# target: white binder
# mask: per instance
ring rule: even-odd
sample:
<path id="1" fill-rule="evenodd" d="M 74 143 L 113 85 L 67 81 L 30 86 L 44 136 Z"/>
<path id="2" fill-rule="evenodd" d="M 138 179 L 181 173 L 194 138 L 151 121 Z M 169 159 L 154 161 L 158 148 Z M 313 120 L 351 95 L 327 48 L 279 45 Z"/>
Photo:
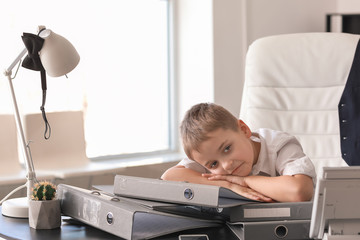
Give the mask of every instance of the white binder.
<path id="1" fill-rule="evenodd" d="M 128 176 L 120 175 L 116 175 L 114 182 L 114 194 L 120 196 L 135 198 L 146 199 L 165 202 L 189 205 L 210 207 L 217 208 L 222 208 L 236 206 L 244 204 L 255 203 L 256 201 L 251 200 L 240 195 L 228 189 L 222 187 L 216 186 L 184 182 L 170 181 L 156 179 Z"/>
<path id="2" fill-rule="evenodd" d="M 186 216 L 197 218 L 212 220 L 211 219 L 217 220 L 226 221 L 230 220 L 230 212 L 232 208 L 218 208 L 202 206 L 189 205 L 158 201 L 148 200 L 141 198 L 134 198 L 119 196 L 114 195 L 114 185 L 96 185 L 92 188 L 99 190 L 102 194 L 107 195 L 135 203 L 146 208 L 157 211 Z"/>

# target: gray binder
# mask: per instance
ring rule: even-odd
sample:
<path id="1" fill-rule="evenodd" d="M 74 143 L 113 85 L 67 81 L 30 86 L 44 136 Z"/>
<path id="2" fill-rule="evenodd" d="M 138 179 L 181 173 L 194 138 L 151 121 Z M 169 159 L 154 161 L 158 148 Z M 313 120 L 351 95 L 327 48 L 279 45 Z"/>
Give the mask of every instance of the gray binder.
<path id="1" fill-rule="evenodd" d="M 157 211 L 187 216 L 198 218 L 211 220 L 212 219 L 226 221 L 230 220 L 230 209 L 226 208 L 218 208 L 199 206 L 181 204 L 165 202 L 158 201 L 154 201 L 138 198 L 133 198 L 117 196 L 113 194 L 114 190 L 114 185 L 96 185 L 92 188 L 99 190 L 102 194 L 107 195 L 135 203 L 146 208 Z"/>
<path id="2" fill-rule="evenodd" d="M 229 212 L 230 214 L 230 222 L 246 222 L 269 221 L 292 220 L 307 220 L 311 219 L 311 216 L 313 204 L 312 200 L 307 202 L 296 202 L 274 203 L 262 203 L 242 205 L 234 207 L 233 206 Z"/>
<path id="3" fill-rule="evenodd" d="M 123 238 L 131 240 L 140 239 L 149 239 L 160 236 L 184 230 L 208 227 L 216 227 L 221 226 L 222 222 L 213 220 L 206 220 L 198 218 L 194 218 L 160 212 L 150 209 L 126 199 L 103 194 L 99 191 L 93 191 L 63 184 L 58 185 L 58 197 L 61 201 L 61 205 L 62 213 L 89 225 Z"/>
<path id="4" fill-rule="evenodd" d="M 252 240 L 263 239 L 272 240 L 276 239 L 291 240 L 309 239 L 310 220 L 309 220 L 277 221 L 253 222 L 244 222 L 233 224 L 227 224 L 228 226 L 239 239 L 244 240 Z"/>
<path id="5" fill-rule="evenodd" d="M 233 207 L 229 210 L 230 216 L 228 223 L 229 228 L 242 240 L 265 239 L 309 239 L 310 222 L 313 202 L 307 202 L 272 203 L 261 203 L 244 205 Z"/>
<path id="6" fill-rule="evenodd" d="M 158 201 L 198 206 L 218 208 L 222 208 L 257 202 L 237 194 L 230 190 L 222 187 L 216 186 L 184 182 L 170 181 L 155 179 L 120 175 L 116 175 L 114 182 L 114 194 L 120 196 L 153 200 Z"/>
<path id="7" fill-rule="evenodd" d="M 255 202 L 245 198 L 227 189 L 215 186 L 161 180 L 117 175 L 114 184 L 114 194 L 129 197 L 141 199 L 148 199 L 170 203 L 179 203 L 182 205 L 191 205 L 197 207 L 207 207 L 207 211 L 214 211 L 214 209 L 222 209 L 217 215 L 222 215 L 230 228 L 241 240 L 250 239 L 307 239 L 309 232 L 312 207 L 313 202 L 269 203 L 265 203 Z"/>

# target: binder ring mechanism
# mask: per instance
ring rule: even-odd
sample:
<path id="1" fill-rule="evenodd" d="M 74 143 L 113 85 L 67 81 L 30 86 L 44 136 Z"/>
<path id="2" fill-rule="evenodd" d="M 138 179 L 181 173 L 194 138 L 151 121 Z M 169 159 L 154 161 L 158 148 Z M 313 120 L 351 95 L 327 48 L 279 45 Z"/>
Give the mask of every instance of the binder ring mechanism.
<path id="1" fill-rule="evenodd" d="M 102 194 L 98 191 L 95 190 L 91 192 L 91 194 L 100 196 Z"/>
<path id="2" fill-rule="evenodd" d="M 91 194 L 101 196 L 101 192 L 99 191 L 94 190 L 94 191 L 91 192 Z M 116 197 L 112 197 L 110 200 L 110 201 L 119 202 L 120 202 L 120 199 Z"/>
<path id="3" fill-rule="evenodd" d="M 184 197 L 189 200 L 193 199 L 194 195 L 194 193 L 192 189 L 188 188 L 187 187 L 184 191 Z"/>

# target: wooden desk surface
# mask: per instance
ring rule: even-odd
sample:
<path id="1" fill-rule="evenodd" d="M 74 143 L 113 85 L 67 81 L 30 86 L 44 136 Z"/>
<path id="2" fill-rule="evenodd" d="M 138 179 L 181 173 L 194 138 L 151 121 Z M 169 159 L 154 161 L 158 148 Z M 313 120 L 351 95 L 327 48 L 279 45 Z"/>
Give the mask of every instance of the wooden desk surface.
<path id="1" fill-rule="evenodd" d="M 21 219 L 6 217 L 0 214 L 0 237 L 7 239 L 18 239 L 25 240 L 29 239 L 44 240 L 70 240 L 74 239 L 99 240 L 123 239 L 116 236 L 77 221 L 65 216 L 62 217 L 62 224 L 61 228 L 49 230 L 36 230 L 29 227 L 28 219 Z M 190 230 L 157 238 L 155 240 L 178 240 L 178 235 L 183 234 L 208 234 L 210 240 L 217 240 L 221 239 L 232 240 L 237 240 L 237 239 L 228 228 L 226 226 L 218 228 L 209 228 Z M 0 213 L 1 211 L 1 205 L 0 207 Z"/>

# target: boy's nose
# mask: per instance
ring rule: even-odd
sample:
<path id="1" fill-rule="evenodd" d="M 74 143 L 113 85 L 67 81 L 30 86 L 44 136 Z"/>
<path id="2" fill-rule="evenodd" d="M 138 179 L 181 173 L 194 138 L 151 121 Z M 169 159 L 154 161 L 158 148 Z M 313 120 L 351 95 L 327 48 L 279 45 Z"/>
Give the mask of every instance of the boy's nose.
<path id="1" fill-rule="evenodd" d="M 229 174 L 231 174 L 231 172 L 233 168 L 233 161 L 231 160 L 227 160 L 223 162 L 223 167 L 225 171 Z"/>

